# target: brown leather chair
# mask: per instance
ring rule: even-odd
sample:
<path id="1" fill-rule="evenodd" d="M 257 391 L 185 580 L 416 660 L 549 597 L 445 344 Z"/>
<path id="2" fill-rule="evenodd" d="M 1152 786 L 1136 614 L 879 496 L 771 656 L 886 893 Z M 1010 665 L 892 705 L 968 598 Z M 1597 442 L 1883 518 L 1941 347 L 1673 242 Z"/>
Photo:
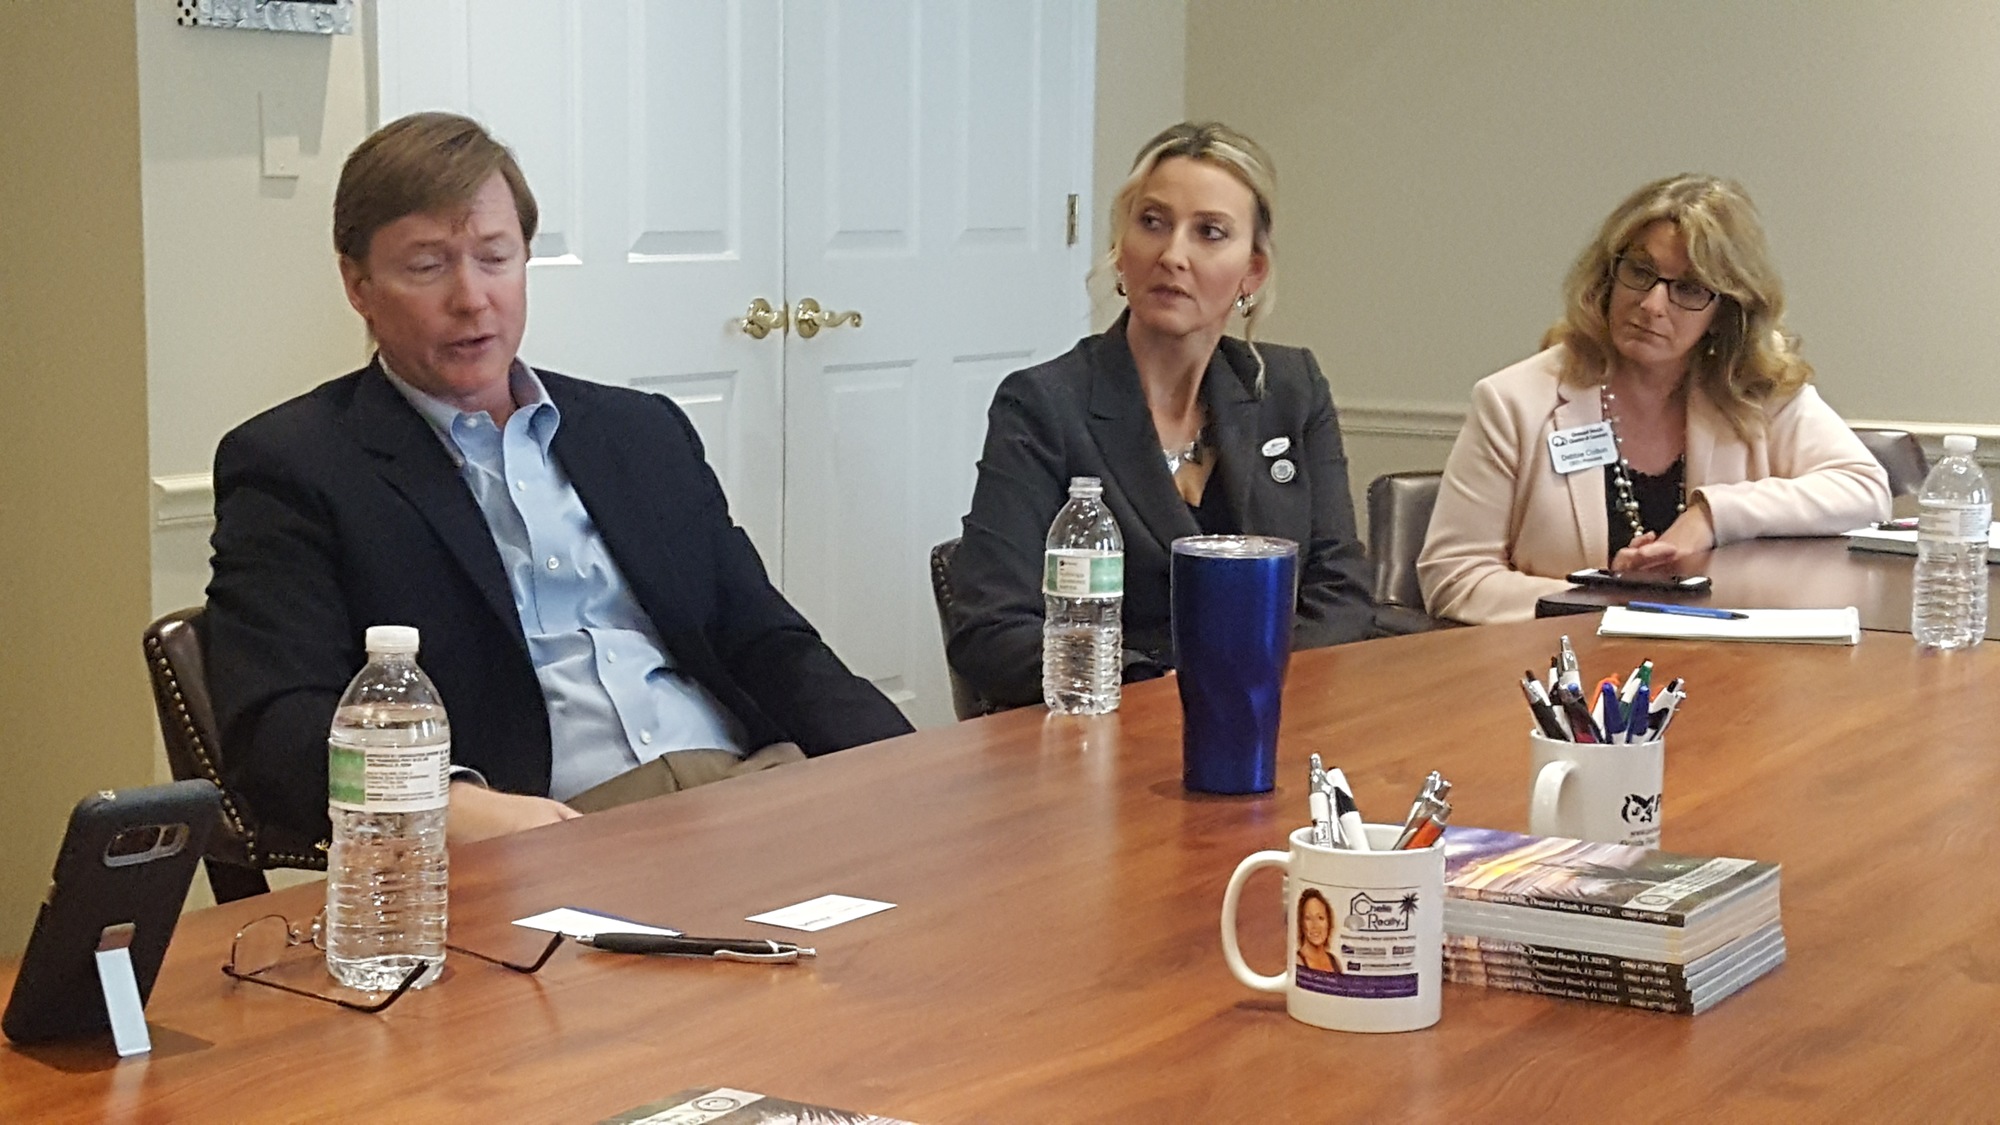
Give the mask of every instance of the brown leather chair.
<path id="1" fill-rule="evenodd" d="M 1373 571 L 1373 592 L 1377 635 L 1401 635 L 1426 631 L 1449 624 L 1426 614 L 1415 564 L 1423 545 L 1443 473 L 1434 471 L 1388 473 L 1371 481 L 1368 490 L 1368 552 Z"/>
<path id="2" fill-rule="evenodd" d="M 950 633 L 950 612 L 954 602 L 950 578 L 950 563 L 961 540 L 955 537 L 934 546 L 930 553 L 930 577 L 942 635 L 948 646 Z M 1002 709 L 986 700 L 951 666 L 947 656 L 947 669 L 955 716 L 962 721 L 994 713 Z"/>
<path id="3" fill-rule="evenodd" d="M 1929 470 L 1927 457 L 1918 438 L 1907 431 L 1896 429 L 1855 429 L 1855 433 L 1887 472 L 1892 498 L 1917 495 Z"/>
<path id="4" fill-rule="evenodd" d="M 222 790 L 222 821 L 212 837 L 203 861 L 217 902 L 228 902 L 269 890 L 263 871 L 274 866 L 324 870 L 326 864 L 325 843 L 286 839 L 282 832 L 262 833 L 242 801 L 223 783 L 218 734 L 205 675 L 204 642 L 201 634 L 202 608 L 196 607 L 164 615 L 144 630 L 143 645 L 170 768 L 176 780 L 205 779 Z"/>

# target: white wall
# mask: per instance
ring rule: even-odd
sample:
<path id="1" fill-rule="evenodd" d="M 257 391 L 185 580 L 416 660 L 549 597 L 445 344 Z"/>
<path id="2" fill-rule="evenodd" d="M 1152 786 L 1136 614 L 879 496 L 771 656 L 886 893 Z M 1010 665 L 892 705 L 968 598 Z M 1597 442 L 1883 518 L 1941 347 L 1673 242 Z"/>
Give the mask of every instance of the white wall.
<path id="1" fill-rule="evenodd" d="M 1980 424 L 2000 438 L 2000 271 L 1992 263 L 2000 225 L 2000 5 L 1813 0 L 1728 4 L 1687 0 L 1466 3 L 1437 0 L 1192 0 L 1187 20 L 1189 113 L 1228 119 L 1269 146 L 1280 166 L 1279 251 L 1285 286 L 1270 337 L 1314 347 L 1330 376 L 1349 436 L 1358 488 L 1377 471 L 1440 466 L 1474 380 L 1530 351 L 1557 313 L 1562 273 L 1607 212 L 1640 183 L 1677 171 L 1705 171 L 1741 179 L 1759 203 L 1821 391 L 1850 420 Z"/>
<path id="2" fill-rule="evenodd" d="M 1110 238 L 1109 213 L 1112 198 L 1126 177 L 1140 146 L 1164 129 L 1186 118 L 1187 5 L 1184 0 L 1098 0 L 1096 123 L 1092 227 L 1095 257 L 1101 258 Z M 1101 331 L 1124 307 L 1111 288 L 1112 278 L 1099 277 L 1092 280 L 1093 322 Z"/>
<path id="3" fill-rule="evenodd" d="M 331 198 L 344 157 L 366 134 L 367 99 L 363 35 L 325 36 L 179 27 L 172 3 L 136 0 L 141 129 L 150 463 L 154 483 L 153 602 L 156 613 L 201 602 L 207 579 L 212 500 L 207 476 L 216 442 L 235 423 L 366 361 L 365 334 L 343 297 L 331 247 Z M 297 178 L 264 178 L 260 171 L 266 120 L 275 131 L 298 135 Z"/>

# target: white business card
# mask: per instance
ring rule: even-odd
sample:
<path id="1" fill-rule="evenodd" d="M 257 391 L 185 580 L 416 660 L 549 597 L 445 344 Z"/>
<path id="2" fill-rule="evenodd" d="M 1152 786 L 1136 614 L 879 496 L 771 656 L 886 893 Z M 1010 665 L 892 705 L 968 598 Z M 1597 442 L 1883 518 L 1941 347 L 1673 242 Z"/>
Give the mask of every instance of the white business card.
<path id="1" fill-rule="evenodd" d="M 815 932 L 893 908 L 896 904 L 837 894 L 828 894 L 790 906 L 751 916 L 746 921 L 808 932 Z"/>
<path id="2" fill-rule="evenodd" d="M 645 934 L 667 936 L 680 936 L 682 931 L 644 924 L 606 914 L 567 907 L 563 907 L 514 921 L 515 925 L 551 933 L 561 933 L 572 938 L 580 938 L 604 934 Z"/>

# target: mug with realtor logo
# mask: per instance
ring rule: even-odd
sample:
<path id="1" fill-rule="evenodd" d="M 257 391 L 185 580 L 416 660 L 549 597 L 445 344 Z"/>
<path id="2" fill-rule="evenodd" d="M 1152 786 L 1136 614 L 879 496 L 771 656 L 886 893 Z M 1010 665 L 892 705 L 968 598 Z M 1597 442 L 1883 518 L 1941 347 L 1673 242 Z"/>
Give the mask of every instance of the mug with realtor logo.
<path id="1" fill-rule="evenodd" d="M 1291 833 L 1289 851 L 1262 851 L 1245 858 L 1231 877 L 1222 905 L 1221 932 L 1224 956 L 1234 976 L 1253 989 L 1284 994 L 1289 1015 L 1312 1026 L 1350 1032 L 1402 1032 L 1429 1027 L 1440 1019 L 1442 964 L 1444 854 L 1441 843 L 1422 849 L 1390 850 L 1402 829 L 1397 825 L 1366 825 L 1368 840 L 1377 851 L 1364 852 L 1313 845 L 1310 825 Z M 1288 968 L 1268 977 L 1251 969 L 1243 958 L 1237 939 L 1238 902 L 1249 875 L 1267 866 L 1284 869 Z"/>
<path id="2" fill-rule="evenodd" d="M 1633 744 L 1592 744 L 1554 740 L 1531 730 L 1530 834 L 1564 837 L 1593 842 L 1658 847 L 1660 840 L 1664 760 L 1664 740 Z"/>

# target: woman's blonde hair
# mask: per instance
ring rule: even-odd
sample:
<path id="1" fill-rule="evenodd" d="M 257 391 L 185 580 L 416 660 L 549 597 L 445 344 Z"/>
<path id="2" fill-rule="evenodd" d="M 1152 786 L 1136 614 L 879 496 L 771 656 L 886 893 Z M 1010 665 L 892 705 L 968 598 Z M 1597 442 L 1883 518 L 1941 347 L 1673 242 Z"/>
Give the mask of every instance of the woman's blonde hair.
<path id="1" fill-rule="evenodd" d="M 1607 380 L 1614 353 L 1607 319 L 1616 258 L 1632 250 L 1648 225 L 1661 220 L 1673 223 L 1685 242 L 1694 280 L 1718 293 L 1719 306 L 1709 331 L 1689 357 L 1689 378 L 1744 438 L 1762 429 L 1765 404 L 1789 397 L 1811 380 L 1812 368 L 1798 353 L 1798 339 L 1783 326 L 1785 302 L 1782 283 L 1769 258 L 1766 240 L 1755 206 L 1741 184 L 1708 175 L 1681 174 L 1645 185 L 1619 205 L 1573 265 L 1564 288 L 1564 317 L 1544 336 L 1544 343 L 1566 345 L 1563 380 L 1584 387 Z"/>
<path id="2" fill-rule="evenodd" d="M 1275 261 L 1272 234 L 1276 187 L 1275 170 L 1270 158 L 1255 141 L 1219 122 L 1185 122 L 1170 127 L 1144 144 L 1111 205 L 1109 249 L 1099 268 L 1116 275 L 1118 256 L 1140 194 L 1150 174 L 1165 160 L 1181 157 L 1210 163 L 1230 173 L 1252 192 L 1255 204 L 1252 250 L 1266 262 L 1266 279 L 1248 306 L 1242 336 L 1258 363 L 1255 392 L 1260 398 L 1264 388 L 1265 364 L 1253 336 L 1275 300 Z"/>

